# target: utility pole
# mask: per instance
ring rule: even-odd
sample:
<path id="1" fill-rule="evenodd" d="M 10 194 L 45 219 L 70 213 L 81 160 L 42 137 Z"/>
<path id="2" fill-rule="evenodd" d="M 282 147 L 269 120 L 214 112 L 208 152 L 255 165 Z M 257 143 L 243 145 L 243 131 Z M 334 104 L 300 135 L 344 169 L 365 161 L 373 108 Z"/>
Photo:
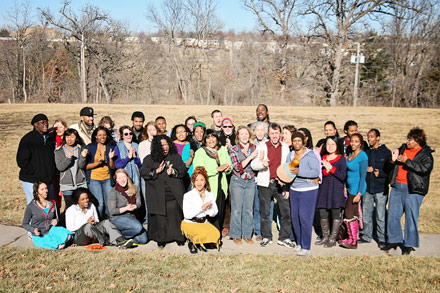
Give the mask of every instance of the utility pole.
<path id="1" fill-rule="evenodd" d="M 357 46 L 356 63 L 354 88 L 353 106 L 354 107 L 356 107 L 357 103 L 358 95 L 358 84 L 359 66 L 359 58 L 360 48 L 360 44 L 358 41 Z"/>
<path id="2" fill-rule="evenodd" d="M 365 62 L 365 57 L 362 55 L 360 55 L 360 43 L 358 42 L 354 44 L 358 45 L 357 46 L 357 51 L 356 56 L 351 56 L 351 63 L 355 63 L 356 64 L 355 71 L 354 93 L 353 100 L 353 107 L 355 107 L 357 106 L 358 94 L 358 90 L 359 70 L 359 64 Z"/>

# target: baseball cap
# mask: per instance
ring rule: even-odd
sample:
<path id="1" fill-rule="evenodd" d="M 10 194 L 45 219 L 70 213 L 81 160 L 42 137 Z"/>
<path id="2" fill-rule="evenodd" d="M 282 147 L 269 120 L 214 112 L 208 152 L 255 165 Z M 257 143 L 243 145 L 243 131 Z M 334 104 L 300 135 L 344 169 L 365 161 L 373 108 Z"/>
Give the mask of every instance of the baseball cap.
<path id="1" fill-rule="evenodd" d="M 82 108 L 80 112 L 80 116 L 93 116 L 97 114 L 94 114 L 94 112 L 93 108 L 89 107 L 85 107 L 83 108 Z"/>

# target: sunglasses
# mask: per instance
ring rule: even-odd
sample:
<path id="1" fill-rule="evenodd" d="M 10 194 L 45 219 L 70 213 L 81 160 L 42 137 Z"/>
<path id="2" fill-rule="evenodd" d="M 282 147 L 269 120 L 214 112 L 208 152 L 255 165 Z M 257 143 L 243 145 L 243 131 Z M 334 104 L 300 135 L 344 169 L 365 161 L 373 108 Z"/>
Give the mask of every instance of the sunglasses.
<path id="1" fill-rule="evenodd" d="M 122 135 L 126 136 L 131 136 L 134 134 L 131 132 L 127 132 Z"/>
<path id="2" fill-rule="evenodd" d="M 233 128 L 235 126 L 222 126 L 222 128 Z"/>

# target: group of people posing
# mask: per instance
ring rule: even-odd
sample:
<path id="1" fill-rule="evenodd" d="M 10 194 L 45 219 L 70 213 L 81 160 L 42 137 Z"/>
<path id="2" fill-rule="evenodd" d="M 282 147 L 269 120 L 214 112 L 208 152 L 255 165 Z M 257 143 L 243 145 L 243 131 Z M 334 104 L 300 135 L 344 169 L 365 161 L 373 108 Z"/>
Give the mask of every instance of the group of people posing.
<path id="1" fill-rule="evenodd" d="M 405 256 L 419 246 L 418 217 L 423 198 L 428 192 L 430 174 L 433 168 L 432 148 L 427 145 L 425 132 L 417 127 L 410 130 L 405 144 L 391 152 L 380 140 L 381 135 L 378 129 L 369 130 L 365 141 L 355 121 L 347 121 L 344 126 L 344 137 L 340 137 L 334 121 L 324 123 L 324 138 L 313 144 L 311 132 L 306 128 L 297 128 L 291 124 L 283 126 L 270 121 L 268 107 L 261 103 L 256 110 L 257 121 L 236 127 L 231 118 L 224 118 L 220 110 L 211 112 L 212 125 L 208 126 L 192 116 L 168 131 L 165 117 L 160 116 L 146 124 L 143 112 L 133 112 L 131 119 L 133 124 L 114 129 L 114 121 L 106 115 L 95 126 L 93 109 L 89 107 L 81 109 L 79 122 L 70 126 L 62 119 L 57 119 L 51 129 L 46 115 L 38 114 L 30 121 L 34 129 L 21 139 L 17 154 L 17 162 L 20 169 L 20 178 L 28 203 L 22 223 L 36 246 L 53 249 L 62 249 L 72 244 L 85 245 L 96 242 L 102 245 L 113 245 L 123 248 L 131 248 L 154 240 L 160 249 L 172 241 L 183 247 L 187 241 L 191 253 L 221 248 L 223 237 L 229 237 L 236 245 L 253 244 L 257 240 L 263 248 L 273 243 L 272 229 L 279 229 L 277 244 L 292 249 L 299 256 L 310 255 L 313 226 L 318 237 L 315 244 L 330 248 L 337 245 L 350 249 L 357 248 L 358 243 L 376 241 L 381 250 L 401 248 Z M 405 232 L 403 235 L 400 220 L 405 213 Z M 61 214 L 61 198 L 64 198 L 65 208 Z M 389 201 L 387 218 L 386 205 Z"/>

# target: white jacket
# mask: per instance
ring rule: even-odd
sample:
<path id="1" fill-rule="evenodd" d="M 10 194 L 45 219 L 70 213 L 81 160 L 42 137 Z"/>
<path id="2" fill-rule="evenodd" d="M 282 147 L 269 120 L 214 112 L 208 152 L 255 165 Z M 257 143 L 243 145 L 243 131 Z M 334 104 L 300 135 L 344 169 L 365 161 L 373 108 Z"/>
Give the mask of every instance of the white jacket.
<path id="1" fill-rule="evenodd" d="M 270 182 L 270 172 L 269 167 L 264 166 L 262 161 L 260 159 L 260 154 L 264 151 L 264 160 L 268 160 L 268 152 L 266 143 L 261 143 L 263 144 L 259 144 L 257 148 L 258 154 L 252 161 L 251 166 L 254 171 L 258 171 L 258 174 L 256 178 L 257 185 L 261 186 L 268 187 Z M 288 155 L 290 151 L 288 146 L 284 143 L 280 141 L 282 149 L 281 159 L 281 163 L 285 163 Z"/>

